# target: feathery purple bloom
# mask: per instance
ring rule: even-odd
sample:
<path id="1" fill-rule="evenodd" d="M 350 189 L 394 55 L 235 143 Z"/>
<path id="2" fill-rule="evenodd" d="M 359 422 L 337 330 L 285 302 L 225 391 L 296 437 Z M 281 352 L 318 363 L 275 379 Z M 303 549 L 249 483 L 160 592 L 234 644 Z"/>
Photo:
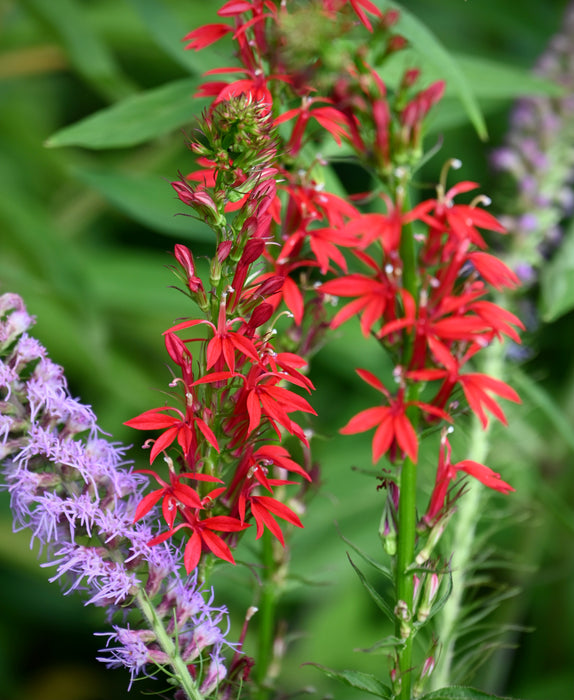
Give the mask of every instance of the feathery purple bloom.
<path id="1" fill-rule="evenodd" d="M 41 566 L 57 568 L 50 581 L 62 581 L 66 592 L 82 591 L 88 603 L 107 608 L 109 620 L 126 617 L 128 609 L 138 609 L 137 599 L 154 600 L 154 615 L 160 623 L 171 653 L 162 648 L 157 626 L 142 613 L 142 629 L 114 624 L 104 651 L 108 654 L 99 658 L 109 666 L 126 666 L 132 681 L 150 665 L 170 665 L 173 648 L 186 665 L 197 661 L 197 683 L 207 697 L 227 674 L 221 650 L 230 644 L 225 640 L 228 629 L 226 608 L 213 606 L 213 593 L 199 588 L 196 576 L 181 575 L 181 553 L 168 542 L 152 547 L 147 544 L 154 536 L 151 516 L 134 524 L 135 508 L 142 497 L 147 477 L 134 472 L 125 457 L 125 448 L 102 437 L 93 410 L 69 395 L 63 370 L 50 360 L 44 348 L 26 332 L 33 322 L 17 294 L 0 295 L 0 466 L 11 501 L 15 530 L 29 528 L 32 544 L 36 539 L 47 552 L 48 560 Z"/>

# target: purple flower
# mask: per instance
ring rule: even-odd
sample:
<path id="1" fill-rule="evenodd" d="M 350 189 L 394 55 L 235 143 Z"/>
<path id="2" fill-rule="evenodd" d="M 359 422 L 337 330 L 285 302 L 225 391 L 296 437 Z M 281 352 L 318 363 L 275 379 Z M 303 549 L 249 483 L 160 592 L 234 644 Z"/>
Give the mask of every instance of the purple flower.
<path id="1" fill-rule="evenodd" d="M 574 99 L 572 95 L 574 91 L 574 3 L 571 3 L 565 15 L 562 30 L 550 42 L 547 50 L 540 58 L 534 72 L 546 80 L 564 88 L 563 95 L 522 98 L 516 102 L 511 117 L 511 126 L 504 145 L 493 152 L 490 160 L 494 169 L 508 173 L 517 184 L 513 202 L 506 207 L 511 216 L 505 217 L 505 223 L 510 233 L 514 233 L 515 248 L 510 263 L 525 282 L 536 282 L 536 270 L 552 255 L 560 244 L 561 237 L 552 234 L 562 229 L 566 218 L 570 217 L 574 208 L 574 198 L 570 184 L 574 176 Z"/>
<path id="2" fill-rule="evenodd" d="M 226 638 L 229 627 L 225 607 L 213 607 L 213 592 L 199 588 L 196 576 L 187 576 L 183 570 L 181 552 L 169 542 L 151 548 L 147 543 L 156 535 L 152 520 L 132 521 L 148 477 L 134 473 L 126 457 L 126 448 L 103 437 L 92 409 L 70 396 L 62 368 L 51 362 L 44 348 L 26 333 L 33 321 L 17 295 L 4 295 L 0 297 L 0 466 L 11 501 L 15 529 L 29 528 L 32 544 L 36 539 L 47 552 L 48 560 L 41 566 L 57 568 L 50 581 L 62 581 L 66 594 L 77 591 L 83 592 L 86 603 L 106 608 L 109 620 L 120 616 L 125 620 L 128 611 L 141 619 L 137 627 L 114 626 L 105 649 L 109 655 L 100 659 L 110 666 L 125 666 L 130 672 L 131 682 L 150 665 L 161 666 L 171 665 L 174 673 L 196 660 L 195 681 L 190 678 L 184 682 L 200 685 L 210 694 L 227 675 L 221 649 L 229 645 Z M 176 656 L 186 661 L 177 665 Z"/>

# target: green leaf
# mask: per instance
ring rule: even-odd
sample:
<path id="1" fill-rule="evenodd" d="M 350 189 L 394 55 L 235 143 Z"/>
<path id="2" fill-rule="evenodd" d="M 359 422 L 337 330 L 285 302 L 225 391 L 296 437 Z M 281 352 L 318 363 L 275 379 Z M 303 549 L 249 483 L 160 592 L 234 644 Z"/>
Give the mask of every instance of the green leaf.
<path id="1" fill-rule="evenodd" d="M 320 670 L 328 677 L 341 682 L 346 685 L 384 699 L 385 700 L 390 700 L 392 693 L 391 689 L 387 686 L 383 684 L 373 675 L 357 671 L 348 670 L 344 671 L 335 671 L 319 664 L 315 663 L 309 664 Z"/>
<path id="2" fill-rule="evenodd" d="M 186 30 L 186 26 L 179 17 L 174 14 L 164 0 L 129 0 L 138 14 L 155 42 L 174 60 L 185 69 L 195 74 L 201 73 L 210 68 L 214 68 L 214 62 L 210 60 L 212 56 L 206 56 L 203 51 L 199 52 L 185 51 L 181 39 L 190 28 Z"/>
<path id="3" fill-rule="evenodd" d="M 511 700 L 511 698 L 498 696 L 469 687 L 453 686 L 430 692 L 421 697 L 420 700 Z"/>
<path id="4" fill-rule="evenodd" d="M 395 617 L 392 608 L 368 581 L 364 575 L 354 563 L 347 552 L 347 556 L 351 564 L 362 584 L 378 607 L 387 615 L 390 621 L 395 622 Z"/>
<path id="5" fill-rule="evenodd" d="M 574 308 L 574 224 L 571 224 L 560 246 L 558 254 L 554 256 L 550 262 L 545 264 L 542 268 L 540 279 L 541 291 L 541 314 L 544 321 L 548 323 L 554 321 Z"/>
<path id="6" fill-rule="evenodd" d="M 525 373 L 515 367 L 512 373 L 512 381 L 519 393 L 540 409 L 551 423 L 555 431 L 559 434 L 570 449 L 574 452 L 574 433 L 570 421 L 564 416 L 564 412 L 547 391 L 538 383 L 534 381 Z"/>
<path id="7" fill-rule="evenodd" d="M 215 241 L 214 234 L 207 225 L 190 215 L 193 211 L 181 203 L 167 180 L 156 175 L 142 174 L 135 175 L 113 171 L 78 169 L 74 171 L 76 177 L 98 192 L 114 205 L 138 222 L 155 231 L 190 241 Z"/>
<path id="8" fill-rule="evenodd" d="M 199 78 L 186 78 L 127 98 L 55 133 L 46 142 L 47 147 L 78 146 L 94 149 L 121 148 L 137 145 L 166 134 L 191 122 L 193 118 L 205 105 L 207 101 L 192 98 L 199 84 Z"/>
<path id="9" fill-rule="evenodd" d="M 92 24 L 86 16 L 85 4 L 71 0 L 54 0 L 50 2 L 43 0 L 23 0 L 28 9 L 50 27 L 60 40 L 72 65 L 84 79 L 108 101 L 115 101 L 133 93 L 136 87 L 123 73 L 106 45 L 94 30 Z"/>
<path id="10" fill-rule="evenodd" d="M 412 47 L 420 53 L 426 63 L 432 64 L 446 82 L 448 87 L 456 92 L 479 136 L 483 141 L 488 138 L 486 125 L 475 96 L 468 83 L 461 69 L 454 58 L 444 47 L 432 32 L 412 14 L 402 6 L 390 0 L 379 0 L 378 4 L 385 10 L 393 9 L 401 13 L 397 25 L 397 31 L 409 41 Z"/>
<path id="11" fill-rule="evenodd" d="M 471 89 L 477 98 L 493 98 L 505 100 L 532 95 L 544 95 L 554 97 L 564 96 L 564 89 L 556 83 L 536 75 L 526 69 L 491 60 L 483 57 L 473 56 L 456 53 L 455 59 Z"/>
<path id="12" fill-rule="evenodd" d="M 368 563 L 390 581 L 394 583 L 394 580 L 391 571 L 386 567 L 378 562 L 369 555 L 364 552 L 344 536 L 340 534 L 341 538 L 366 562 Z"/>

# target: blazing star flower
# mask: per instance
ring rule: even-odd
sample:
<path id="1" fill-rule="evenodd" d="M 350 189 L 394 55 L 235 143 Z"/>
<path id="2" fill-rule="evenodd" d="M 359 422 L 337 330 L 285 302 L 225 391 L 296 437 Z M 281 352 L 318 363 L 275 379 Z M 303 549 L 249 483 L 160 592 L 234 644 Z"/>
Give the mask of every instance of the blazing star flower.
<path id="1" fill-rule="evenodd" d="M 124 615 L 128 609 L 149 606 L 152 599 L 159 601 L 152 616 L 142 616 L 140 628 L 114 626 L 105 649 L 108 655 L 99 658 L 108 665 L 128 668 L 132 681 L 150 666 L 173 665 L 175 656 L 187 654 L 184 664 L 201 658 L 196 671 L 197 683 L 211 689 L 215 679 L 222 680 L 226 673 L 221 651 L 227 643 L 219 625 L 227 619 L 226 609 L 213 607 L 194 577 L 180 577 L 180 551 L 167 545 L 149 546 L 154 534 L 147 513 L 162 496 L 168 503 L 171 496 L 201 504 L 190 496 L 196 491 L 177 481 L 144 498 L 145 476 L 132 470 L 125 458 L 125 448 L 102 437 L 93 411 L 69 395 L 63 371 L 50 360 L 44 348 L 26 333 L 33 322 L 17 295 L 4 295 L 0 297 L 0 468 L 10 497 L 15 530 L 27 529 L 47 552 L 47 561 L 41 566 L 57 568 L 50 581 L 62 581 L 66 594 L 76 590 L 83 593 L 86 603 L 106 608 L 110 618 L 117 612 Z M 170 639 L 168 648 L 162 648 L 161 639 Z M 208 626 L 211 632 L 208 638 L 201 630 Z M 193 656 L 187 650 L 193 646 Z"/>

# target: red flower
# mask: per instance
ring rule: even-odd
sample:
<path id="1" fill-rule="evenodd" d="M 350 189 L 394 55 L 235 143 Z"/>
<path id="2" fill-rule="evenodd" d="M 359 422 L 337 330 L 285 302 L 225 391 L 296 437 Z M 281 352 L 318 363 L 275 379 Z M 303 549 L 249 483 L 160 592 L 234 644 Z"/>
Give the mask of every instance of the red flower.
<path id="1" fill-rule="evenodd" d="M 460 384 L 470 407 L 480 420 L 483 427 L 487 427 L 488 419 L 485 409 L 489 411 L 506 425 L 507 421 L 502 410 L 498 404 L 489 394 L 494 394 L 520 404 L 520 397 L 512 388 L 502 381 L 481 373 L 469 373 L 461 374 L 460 369 L 465 362 L 480 349 L 480 344 L 474 344 L 466 354 L 460 360 L 453 356 L 445 346 L 437 340 L 430 338 L 429 342 L 434 357 L 445 369 L 432 368 L 412 371 L 407 373 L 408 378 L 420 381 L 430 381 L 438 379 L 444 379 L 444 383 L 432 403 L 442 408 L 448 399 L 456 382 Z"/>
<path id="2" fill-rule="evenodd" d="M 184 478 L 223 483 L 220 479 L 208 475 L 191 472 L 176 474 L 173 468 L 173 463 L 168 460 L 170 484 L 166 483 L 156 472 L 146 469 L 137 470 L 138 473 L 144 473 L 153 476 L 162 487 L 147 494 L 138 504 L 134 518 L 134 523 L 145 516 L 161 498 L 162 500 L 162 513 L 169 528 L 173 528 L 175 519 L 180 508 L 194 508 L 199 509 L 203 507 L 199 496 L 195 490 L 188 485 L 180 483 L 180 479 Z"/>
<path id="3" fill-rule="evenodd" d="M 197 513 L 189 512 L 186 516 L 186 522 L 179 524 L 168 531 L 162 533 L 148 542 L 151 547 L 166 540 L 182 528 L 188 528 L 192 530 L 192 534 L 185 547 L 184 554 L 184 564 L 188 574 L 197 567 L 203 550 L 210 551 L 216 556 L 234 565 L 236 563 L 228 546 L 221 537 L 213 532 L 236 532 L 246 529 L 249 525 L 229 516 L 214 516 L 201 520 Z M 202 500 L 202 508 L 207 505 L 226 488 L 222 487 L 214 490 Z"/>
<path id="4" fill-rule="evenodd" d="M 404 388 L 400 388 L 396 397 L 392 397 L 380 380 L 371 373 L 363 369 L 356 370 L 362 379 L 382 393 L 387 399 L 389 406 L 378 406 L 364 410 L 355 416 L 339 431 L 343 434 L 353 434 L 365 431 L 377 426 L 373 439 L 372 447 L 374 463 L 391 448 L 394 443 L 415 463 L 418 457 L 418 440 L 416 432 L 406 414 L 406 410 L 409 406 L 413 405 L 432 415 L 437 416 L 451 422 L 450 417 L 441 409 L 419 401 L 404 401 Z"/>
<path id="5" fill-rule="evenodd" d="M 207 320 L 192 320 L 181 322 L 164 332 L 168 334 L 187 328 L 202 324 L 208 325 L 214 332 L 214 336 L 207 345 L 206 357 L 207 361 L 206 366 L 208 370 L 215 365 L 221 357 L 224 361 L 231 372 L 235 372 L 235 350 L 239 351 L 243 355 L 255 362 L 259 359 L 257 351 L 252 341 L 240 333 L 230 330 L 233 324 L 237 322 L 245 322 L 242 317 L 227 320 L 225 298 L 220 304 L 217 327 L 211 322 Z"/>
<path id="6" fill-rule="evenodd" d="M 185 47 L 186 50 L 190 49 L 199 50 L 217 41 L 232 30 L 231 26 L 219 23 L 217 24 L 210 24 L 202 26 L 188 33 L 183 39 L 185 41 L 191 41 Z"/>
<path id="7" fill-rule="evenodd" d="M 164 433 L 155 441 L 150 454 L 150 465 L 160 452 L 167 449 L 176 439 L 184 454 L 185 459 L 189 459 L 195 448 L 197 440 L 194 428 L 195 424 L 209 443 L 219 452 L 219 447 L 214 433 L 202 419 L 194 415 L 190 407 L 188 405 L 186 417 L 180 410 L 170 407 L 151 409 L 123 423 L 138 430 L 149 430 L 166 429 Z M 166 412 L 173 411 L 178 416 L 171 416 Z"/>
<path id="8" fill-rule="evenodd" d="M 288 145 L 289 150 L 295 155 L 300 151 L 305 130 L 309 120 L 313 118 L 326 130 L 333 136 L 337 144 L 341 145 L 341 137 L 351 138 L 345 128 L 347 124 L 347 117 L 333 106 L 317 107 L 311 110 L 311 106 L 317 102 L 332 102 L 327 98 L 315 98 L 303 97 L 301 107 L 291 109 L 276 118 L 274 122 L 276 125 L 297 117 Z"/>
<path id="9" fill-rule="evenodd" d="M 487 487 L 505 494 L 516 490 L 501 479 L 499 474 L 482 464 L 471 460 L 463 460 L 453 465 L 451 463 L 451 449 L 446 432 L 443 432 L 439 457 L 436 479 L 430 502 L 424 518 L 431 526 L 444 509 L 448 507 L 447 498 L 450 484 L 457 476 L 460 471 L 464 472 L 483 483 Z"/>
<path id="10" fill-rule="evenodd" d="M 368 275 L 356 273 L 328 281 L 319 287 L 322 293 L 336 296 L 357 298 L 338 311 L 331 323 L 331 328 L 336 328 L 356 314 L 361 314 L 361 329 L 364 336 L 368 337 L 374 324 L 382 320 L 388 308 L 393 308 L 397 290 L 396 283 L 390 279 L 388 274 L 367 254 L 358 251 L 354 253 L 374 271 L 374 275 Z"/>

